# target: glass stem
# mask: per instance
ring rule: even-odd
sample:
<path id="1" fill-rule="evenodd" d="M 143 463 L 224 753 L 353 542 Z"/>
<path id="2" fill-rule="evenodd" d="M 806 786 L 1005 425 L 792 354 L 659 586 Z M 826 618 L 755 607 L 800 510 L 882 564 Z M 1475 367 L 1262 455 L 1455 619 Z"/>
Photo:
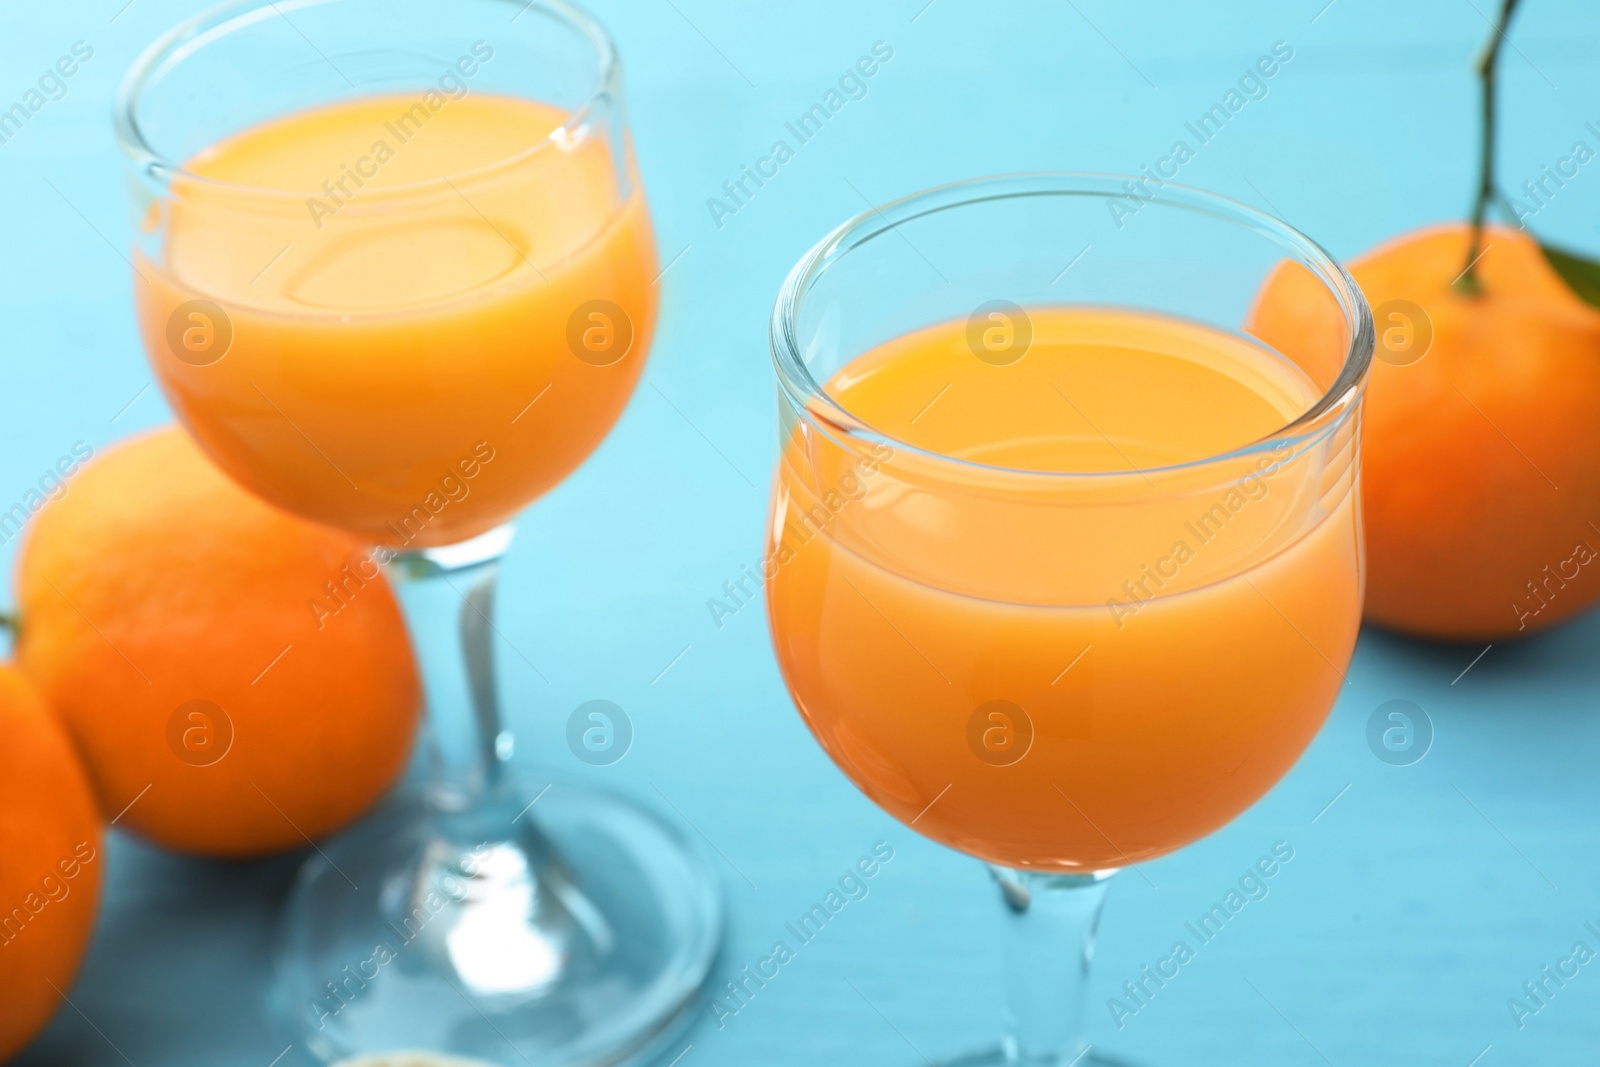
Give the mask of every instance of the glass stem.
<path id="1" fill-rule="evenodd" d="M 501 717 L 494 672 L 492 615 L 499 561 L 511 543 L 511 527 L 504 526 L 459 544 L 396 554 L 385 566 L 406 618 L 424 692 L 428 762 L 428 802 L 437 811 L 457 813 L 471 809 L 497 785 L 513 749 L 512 737 Z"/>
<path id="2" fill-rule="evenodd" d="M 1007 1017 L 1002 1045 L 1006 1063 L 1041 1067 L 1063 1067 L 1080 1062 L 1088 1046 L 1085 1022 L 1084 1003 L 1096 929 L 1113 870 L 1081 874 L 1052 873 L 990 866 L 1006 908 L 1004 943 Z"/>

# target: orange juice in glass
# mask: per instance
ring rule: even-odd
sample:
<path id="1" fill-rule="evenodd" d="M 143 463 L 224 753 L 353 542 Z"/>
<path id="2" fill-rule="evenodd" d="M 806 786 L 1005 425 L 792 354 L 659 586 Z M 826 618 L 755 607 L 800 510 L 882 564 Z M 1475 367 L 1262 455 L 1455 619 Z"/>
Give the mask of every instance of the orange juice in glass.
<path id="1" fill-rule="evenodd" d="M 495 693 L 492 616 L 496 562 L 510 543 L 510 519 L 582 463 L 615 423 L 637 384 L 655 327 L 658 267 L 652 230 L 626 127 L 616 49 L 591 17 L 561 0 L 295 0 L 244 0 L 198 17 L 155 42 L 126 78 L 116 118 L 133 194 L 135 301 L 149 364 L 178 417 L 223 471 L 275 506 L 357 534 L 377 547 L 305 597 L 320 624 L 383 565 L 397 582 L 428 692 L 430 784 L 423 797 L 322 847 L 299 879 L 285 913 L 272 1001 L 281 1019 L 324 1061 L 402 1049 L 439 1049 L 491 1061 L 584 1065 L 635 1057 L 686 1016 L 709 972 L 721 931 L 716 883 L 672 830 L 627 803 L 567 786 L 536 793 L 508 770 L 514 744 Z"/>
<path id="2" fill-rule="evenodd" d="M 1355 285 L 1322 250 L 1282 223 L 1211 195 L 1167 185 L 1132 212 L 1122 178 L 1042 175 L 975 181 L 910 197 L 844 225 L 794 268 L 773 313 L 772 344 L 780 382 L 781 438 L 763 571 L 776 656 L 796 707 L 829 755 L 868 796 L 910 828 L 990 863 L 1010 905 L 1010 1021 L 994 1062 L 1088 1063 L 1078 1009 L 1086 957 L 1061 939 L 1087 939 L 1112 870 L 1172 851 L 1222 826 L 1267 792 L 1312 740 L 1336 697 L 1355 643 L 1363 589 L 1358 483 L 1359 403 L 1372 344 L 1370 317 Z M 1276 271 L 1304 271 L 1318 281 L 1339 334 L 1304 338 L 1291 359 L 1247 331 L 1256 288 Z"/>
<path id="3" fill-rule="evenodd" d="M 638 379 L 654 326 L 656 257 L 649 217 L 635 176 L 613 157 L 613 146 L 565 110 L 542 102 L 466 90 L 472 79 L 462 73 L 460 97 L 440 93 L 431 112 L 422 94 L 384 94 L 325 104 L 264 122 L 199 151 L 173 179 L 159 260 L 139 256 L 138 314 L 153 369 L 181 418 L 224 471 L 285 509 L 398 546 L 451 544 L 501 524 L 575 468 L 610 430 Z M 478 78 L 493 68 L 494 49 L 479 39 L 465 53 Z"/>

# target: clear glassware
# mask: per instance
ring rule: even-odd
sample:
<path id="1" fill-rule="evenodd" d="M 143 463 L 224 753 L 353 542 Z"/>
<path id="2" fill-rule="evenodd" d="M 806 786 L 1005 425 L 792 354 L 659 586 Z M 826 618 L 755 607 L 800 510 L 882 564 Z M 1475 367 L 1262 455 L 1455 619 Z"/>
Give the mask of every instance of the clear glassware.
<path id="1" fill-rule="evenodd" d="M 1172 851 L 1225 824 L 1266 792 L 1304 751 L 1334 702 L 1355 643 L 1363 585 L 1358 475 L 1360 406 L 1374 338 L 1362 293 L 1328 253 L 1286 224 L 1222 197 L 1133 175 L 1040 174 L 981 179 L 933 189 L 860 214 L 823 239 L 790 272 L 772 312 L 770 342 L 779 384 L 780 449 L 763 571 L 776 656 L 797 708 L 830 757 L 872 799 L 909 828 L 989 863 L 1006 909 L 1007 1023 L 999 1046 L 951 1062 L 1051 1065 L 1115 1062 L 1089 1046 L 1081 1004 L 1099 911 L 1113 871 Z M 1229 438 L 1218 379 L 1196 377 L 1199 357 L 1220 359 L 1250 392 L 1260 434 L 1166 462 L 1134 426 L 1172 423 Z M 1269 306 L 1257 297 L 1271 280 L 1296 296 Z M 1094 463 L 1039 458 L 1095 455 Z"/>
<path id="2" fill-rule="evenodd" d="M 360 535 L 377 547 L 354 570 L 307 594 L 332 613 L 382 566 L 398 588 L 425 683 L 429 785 L 316 850 L 287 900 L 276 964 L 274 1008 L 294 1037 L 323 1061 L 399 1049 L 436 1049 L 503 1064 L 604 1065 L 650 1054 L 684 1021 L 709 973 L 721 935 L 721 893 L 707 868 L 671 828 L 623 801 L 558 782 L 539 790 L 510 773 L 513 738 L 495 692 L 493 612 L 496 566 L 511 542 L 510 518 L 578 465 L 610 430 L 641 374 L 656 316 L 655 246 L 626 126 L 619 64 L 613 43 L 589 15 L 561 0 L 244 0 L 195 17 L 151 45 L 125 78 L 114 118 L 133 204 L 135 296 L 149 364 L 180 419 L 219 466 L 246 487 L 283 508 Z"/>

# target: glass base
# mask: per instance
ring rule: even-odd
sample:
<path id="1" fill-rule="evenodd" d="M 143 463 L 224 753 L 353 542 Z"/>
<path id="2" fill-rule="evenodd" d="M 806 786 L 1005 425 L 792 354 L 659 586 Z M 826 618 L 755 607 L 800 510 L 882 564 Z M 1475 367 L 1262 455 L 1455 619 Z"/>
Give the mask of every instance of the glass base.
<path id="1" fill-rule="evenodd" d="M 1011 1059 L 1003 1045 L 997 1045 L 979 1051 L 935 1061 L 933 1067 L 1135 1067 L 1128 1061 L 1107 1055 L 1092 1047 L 1076 1059 L 1040 1059 L 1023 1054 Z"/>
<path id="2" fill-rule="evenodd" d="M 399 802 L 321 849 L 299 873 L 282 920 L 272 995 L 274 1012 L 293 1037 L 324 1063 L 358 1055 L 425 1049 L 512 1067 L 600 1067 L 649 1057 L 686 1022 L 716 957 L 722 926 L 721 893 L 709 870 L 676 834 L 647 813 L 618 799 L 567 785 L 551 785 L 539 794 L 504 783 L 465 812 L 443 812 L 413 797 Z"/>

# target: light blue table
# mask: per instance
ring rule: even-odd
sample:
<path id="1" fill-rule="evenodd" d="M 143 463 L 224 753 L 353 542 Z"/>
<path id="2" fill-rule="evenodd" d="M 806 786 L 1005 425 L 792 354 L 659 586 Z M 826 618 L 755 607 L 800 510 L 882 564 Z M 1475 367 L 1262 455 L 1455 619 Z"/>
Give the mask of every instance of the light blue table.
<path id="1" fill-rule="evenodd" d="M 998 1024 L 995 893 L 978 864 L 919 839 L 875 810 L 828 763 L 787 703 L 756 606 L 714 625 L 705 601 L 759 554 L 765 485 L 776 439 L 765 321 L 782 274 L 816 238 L 864 204 L 961 176 L 1027 169 L 1134 169 L 1155 159 L 1276 40 L 1296 51 L 1271 85 L 1184 169 L 1184 179 L 1279 212 L 1342 255 L 1466 207 L 1476 138 L 1470 60 L 1486 30 L 1490 0 L 1280 0 L 1012 3 L 828 0 L 782 6 L 717 0 L 603 0 L 596 7 L 622 45 L 639 156 L 669 269 L 661 329 L 644 382 L 616 432 L 580 472 L 525 516 L 505 577 L 502 629 L 549 681 L 512 654 L 502 657 L 503 682 L 528 755 L 664 810 L 663 794 L 710 840 L 731 908 L 725 967 L 753 962 L 874 840 L 892 841 L 897 858 L 724 1029 L 703 1015 L 681 1067 L 795 1063 L 908 1063 L 989 1040 Z M 1462 676 L 1481 648 L 1431 647 L 1365 633 L 1341 699 L 1311 751 L 1267 798 L 1211 839 L 1119 879 L 1104 917 L 1093 989 L 1095 1041 L 1147 1064 L 1435 1065 L 1592 1064 L 1600 1047 L 1600 963 L 1587 966 L 1519 1031 L 1505 1002 L 1600 925 L 1599 616 L 1530 643 L 1494 647 Z M 144 43 L 195 8 L 188 0 L 13 3 L 0 16 L 0 99 L 8 104 L 77 39 L 95 50 L 68 90 L 0 149 L 0 316 L 6 340 L 0 414 L 0 498 L 11 501 L 78 438 L 98 445 L 168 418 L 134 337 L 124 248 L 130 233 L 107 115 L 116 81 Z M 23 1064 L 265 1067 L 284 1049 L 260 1010 L 269 928 L 297 857 L 230 865 L 176 858 L 114 834 L 101 925 L 72 999 Z M 1578 0 L 1529 0 L 1506 59 L 1504 170 L 1513 187 L 1565 153 L 1600 111 L 1600 15 Z M 1296 849 L 1264 900 L 1251 904 L 1119 1032 L 1103 1005 L 1280 839 Z M 706 203 L 878 40 L 893 46 L 894 60 L 744 208 L 717 227 Z M 638 732 L 630 755 L 607 769 L 582 766 L 562 743 L 567 712 L 597 696 L 627 708 Z M 1411 699 L 1430 714 L 1438 737 L 1422 762 L 1399 769 L 1376 760 L 1364 739 L 1369 714 L 1388 699 Z M 1543 230 L 1600 253 L 1600 172 L 1587 168 L 1537 219 Z"/>

